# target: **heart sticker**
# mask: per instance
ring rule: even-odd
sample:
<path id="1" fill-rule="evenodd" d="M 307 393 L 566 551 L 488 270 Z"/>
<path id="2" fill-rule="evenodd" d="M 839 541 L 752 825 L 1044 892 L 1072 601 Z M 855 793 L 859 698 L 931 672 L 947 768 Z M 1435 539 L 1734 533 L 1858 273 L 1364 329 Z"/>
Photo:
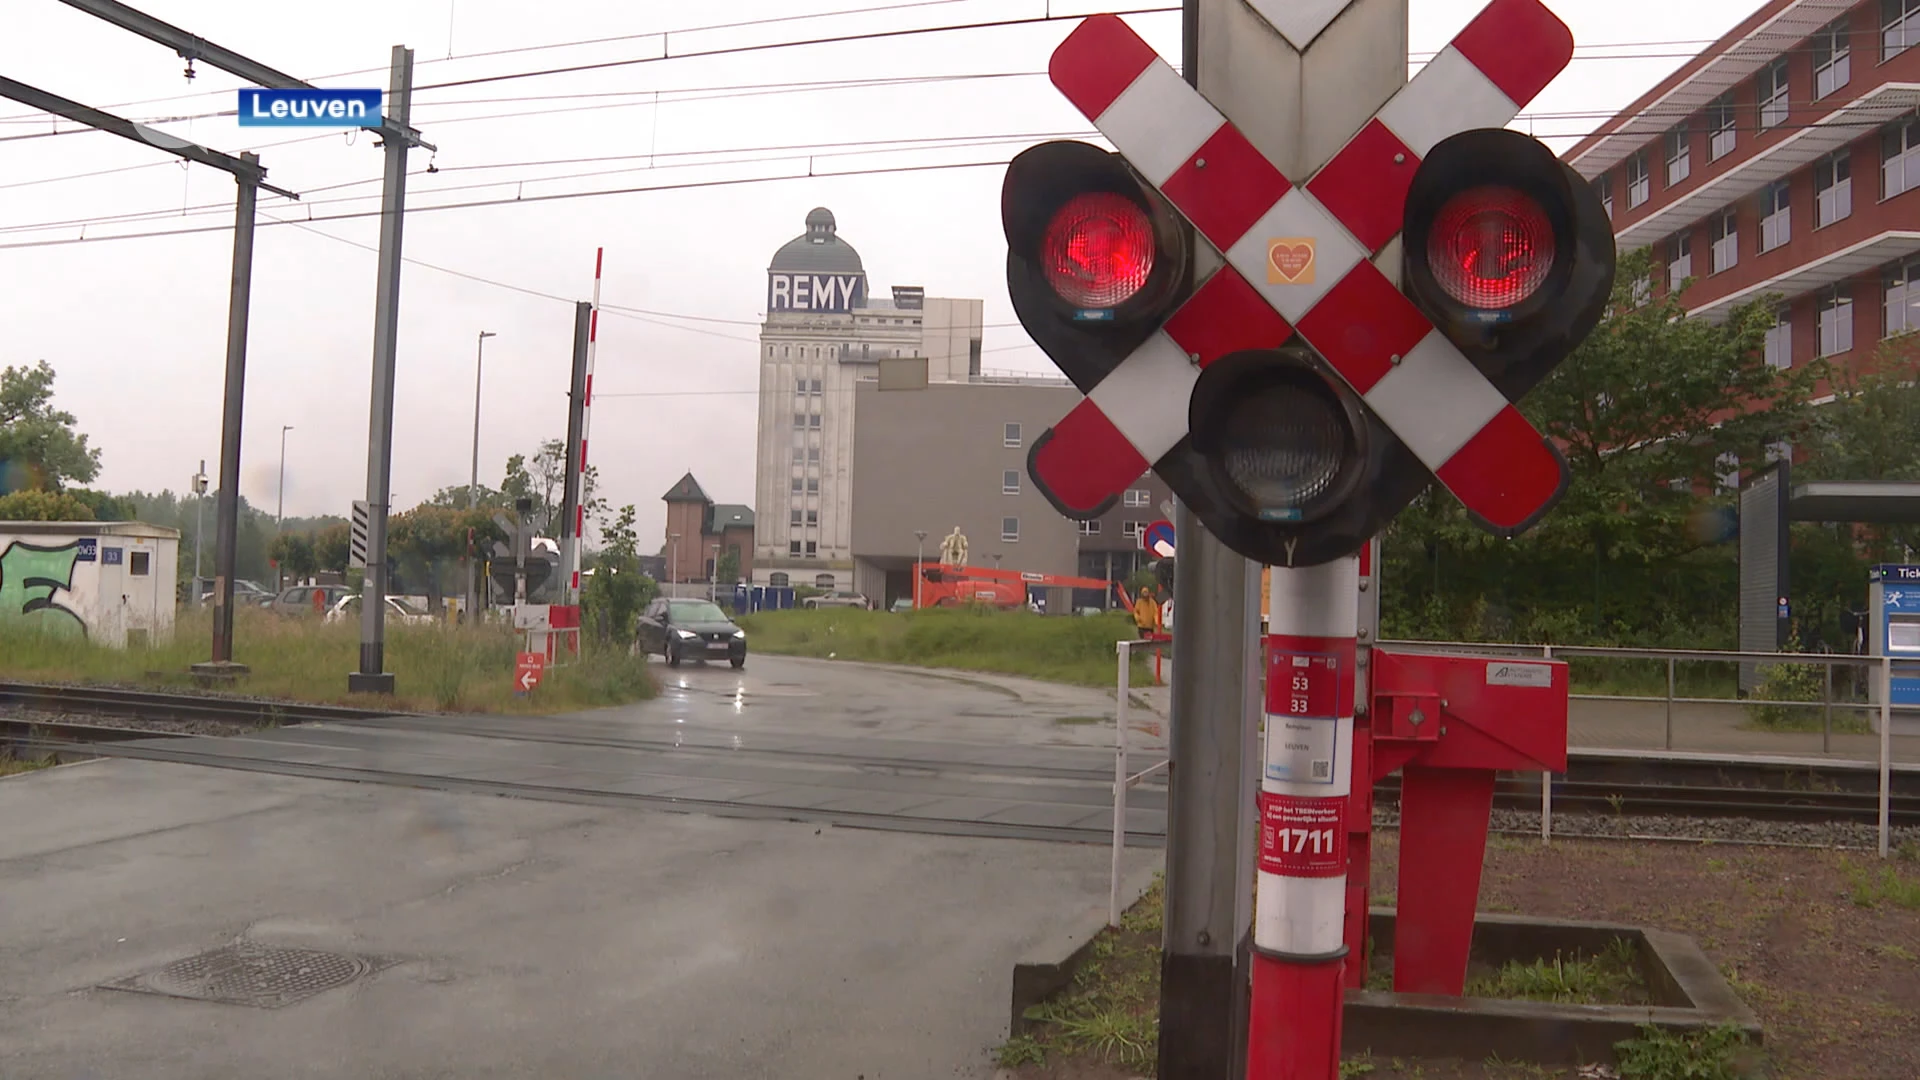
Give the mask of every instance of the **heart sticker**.
<path id="1" fill-rule="evenodd" d="M 1281 238 L 1268 240 L 1267 278 L 1268 284 L 1310 284 L 1314 282 L 1315 242 L 1314 238 Z"/>

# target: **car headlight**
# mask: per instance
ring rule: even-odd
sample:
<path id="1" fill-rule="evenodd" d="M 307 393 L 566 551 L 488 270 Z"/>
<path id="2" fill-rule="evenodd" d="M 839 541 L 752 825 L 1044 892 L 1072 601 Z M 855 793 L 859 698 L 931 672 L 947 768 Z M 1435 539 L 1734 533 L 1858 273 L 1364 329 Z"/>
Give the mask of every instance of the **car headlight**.
<path id="1" fill-rule="evenodd" d="M 744 641 L 746 638 L 746 632 L 742 629 L 736 629 L 732 635 L 735 639 Z"/>
<path id="2" fill-rule="evenodd" d="M 697 634 L 683 629 L 677 629 L 673 632 L 682 639 L 692 639 L 697 638 Z"/>

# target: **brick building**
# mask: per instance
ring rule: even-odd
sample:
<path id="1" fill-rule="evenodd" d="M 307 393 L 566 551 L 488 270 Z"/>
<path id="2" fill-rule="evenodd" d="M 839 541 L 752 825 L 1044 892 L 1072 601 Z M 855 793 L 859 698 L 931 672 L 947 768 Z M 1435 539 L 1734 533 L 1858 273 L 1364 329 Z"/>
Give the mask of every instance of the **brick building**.
<path id="1" fill-rule="evenodd" d="M 1782 299 L 1765 353 L 1777 367 L 1801 366 L 1819 357 L 1855 369 L 1870 361 L 1881 341 L 1920 327 L 1920 100 L 1920 0 L 1771 0 L 1568 152 L 1564 159 L 1592 182 L 1608 207 L 1621 252 L 1652 246 L 1656 268 L 1652 289 L 1684 288 L 1680 298 L 1690 315 L 1718 319 L 1739 303 L 1776 292 Z"/>
<path id="2" fill-rule="evenodd" d="M 710 582 L 719 553 L 732 548 L 738 556 L 740 580 L 751 580 L 754 549 L 754 511 L 745 505 L 713 503 L 689 471 L 662 497 L 667 505 L 666 523 L 660 555 L 667 583 Z"/>

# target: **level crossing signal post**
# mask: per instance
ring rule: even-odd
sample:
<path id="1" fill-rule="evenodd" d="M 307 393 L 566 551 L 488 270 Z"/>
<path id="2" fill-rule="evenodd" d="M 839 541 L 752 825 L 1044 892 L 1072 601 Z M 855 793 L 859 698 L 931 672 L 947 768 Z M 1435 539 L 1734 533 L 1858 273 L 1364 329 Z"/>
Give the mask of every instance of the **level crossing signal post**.
<path id="1" fill-rule="evenodd" d="M 1025 329 L 1087 397 L 1032 445 L 1028 470 L 1038 488 L 1067 517 L 1096 518 L 1147 468 L 1157 472 L 1203 529 L 1234 553 L 1273 567 L 1260 776 L 1251 994 L 1244 1075 L 1264 1080 L 1321 1080 L 1338 1075 L 1342 986 L 1359 985 L 1365 928 L 1367 828 L 1373 782 L 1404 769 L 1400 939 L 1432 944 L 1395 953 L 1395 989 L 1459 994 L 1471 931 L 1480 864 L 1495 768 L 1565 769 L 1565 665 L 1412 657 L 1361 648 L 1362 580 L 1377 580 L 1372 541 L 1413 499 L 1437 484 L 1489 532 L 1510 538 L 1533 526 L 1566 492 L 1567 462 L 1516 405 L 1595 328 L 1611 293 L 1615 256 L 1610 223 L 1590 186 L 1539 142 L 1505 127 L 1571 60 L 1572 34 L 1539 0 L 1496 0 L 1334 150 L 1308 167 L 1258 148 L 1211 97 L 1187 83 L 1116 15 L 1086 18 L 1051 57 L 1051 81 L 1117 149 L 1061 140 L 1030 148 L 1009 164 L 1002 196 L 1010 297 Z M 1299 56 L 1340 37 L 1344 5 L 1249 2 Z M 1233 4 L 1193 0 L 1201 32 Z M 1169 818 L 1169 873 L 1191 837 Z M 1162 995 L 1162 1020 L 1185 1010 Z"/>

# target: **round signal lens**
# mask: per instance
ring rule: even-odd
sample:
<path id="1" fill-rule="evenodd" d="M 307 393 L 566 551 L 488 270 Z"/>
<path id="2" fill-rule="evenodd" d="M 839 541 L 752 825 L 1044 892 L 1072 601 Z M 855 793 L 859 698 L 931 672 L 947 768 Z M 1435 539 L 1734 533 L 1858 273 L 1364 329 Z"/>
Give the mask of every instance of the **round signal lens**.
<path id="1" fill-rule="evenodd" d="M 1089 192 L 1074 197 L 1054 213 L 1042 238 L 1041 262 L 1047 282 L 1066 303 L 1084 309 L 1111 309 L 1125 302 L 1145 287 L 1157 255 L 1152 224 L 1146 212 L 1132 200 L 1113 192 Z"/>
<path id="2" fill-rule="evenodd" d="M 1302 521 L 1313 503 L 1332 489 L 1345 466 L 1349 441 L 1348 421 L 1337 403 L 1323 387 L 1288 380 L 1269 382 L 1236 401 L 1224 419 L 1220 435 L 1221 463 L 1229 480 L 1242 492 L 1262 520 Z"/>
<path id="3" fill-rule="evenodd" d="M 1549 276 L 1555 257 L 1555 236 L 1546 212 L 1536 200 L 1510 187 L 1481 186 L 1458 193 L 1446 202 L 1435 217 L 1428 239 L 1428 264 L 1437 284 L 1455 300 L 1473 309 L 1496 310 L 1512 307 L 1529 298 Z"/>

